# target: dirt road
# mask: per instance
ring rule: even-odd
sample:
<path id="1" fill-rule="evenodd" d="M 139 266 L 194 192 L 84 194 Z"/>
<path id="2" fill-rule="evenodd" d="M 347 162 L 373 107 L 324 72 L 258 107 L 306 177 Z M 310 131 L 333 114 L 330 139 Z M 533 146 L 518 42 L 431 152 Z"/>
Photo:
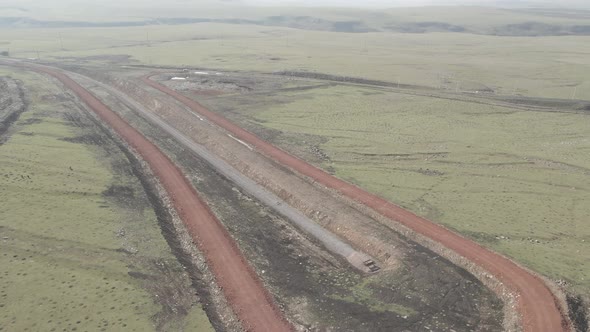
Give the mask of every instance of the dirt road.
<path id="1" fill-rule="evenodd" d="M 355 268 L 366 273 L 370 273 L 371 269 L 363 263 L 374 258 L 355 249 L 338 237 L 307 217 L 302 213 L 289 205 L 283 200 L 243 174 L 219 157 L 210 152 L 203 146 L 190 139 L 157 115 L 145 109 L 142 105 L 123 93 L 108 85 L 91 79 L 85 76 L 73 73 L 67 73 L 73 78 L 82 83 L 86 81 L 96 84 L 115 96 L 127 106 L 140 114 L 147 120 L 167 133 L 188 150 L 209 163 L 215 170 L 226 177 L 247 193 L 289 220 L 300 229 L 310 235 L 324 245 L 329 251 L 344 258 Z"/>
<path id="2" fill-rule="evenodd" d="M 443 227 L 416 215 L 377 196 L 339 179 L 289 154 L 234 124 L 220 115 L 210 111 L 195 101 L 179 93 L 161 85 L 146 77 L 142 80 L 147 84 L 175 98 L 208 120 L 229 131 L 237 138 L 252 146 L 258 151 L 300 173 L 313 179 L 329 188 L 335 189 L 343 195 L 362 203 L 386 217 L 396 221 L 420 234 L 429 238 L 439 243 L 483 268 L 505 285 L 509 289 L 516 293 L 524 330 L 532 332 L 556 332 L 568 330 L 566 321 L 562 316 L 562 312 L 556 299 L 545 283 L 541 279 L 520 267 L 510 260 L 487 249 Z"/>
<path id="3" fill-rule="evenodd" d="M 275 305 L 271 296 L 263 286 L 252 269 L 245 260 L 233 240 L 208 207 L 200 198 L 190 183 L 170 159 L 166 156 L 152 143 L 94 96 L 65 74 L 43 67 L 34 66 L 34 70 L 48 74 L 56 78 L 70 89 L 122 138 L 141 155 L 148 164 L 167 192 L 173 205 L 196 243 L 207 259 L 208 264 L 213 272 L 219 285 L 223 289 L 224 294 L 241 321 L 245 331 L 290 331 L 291 328 Z"/>

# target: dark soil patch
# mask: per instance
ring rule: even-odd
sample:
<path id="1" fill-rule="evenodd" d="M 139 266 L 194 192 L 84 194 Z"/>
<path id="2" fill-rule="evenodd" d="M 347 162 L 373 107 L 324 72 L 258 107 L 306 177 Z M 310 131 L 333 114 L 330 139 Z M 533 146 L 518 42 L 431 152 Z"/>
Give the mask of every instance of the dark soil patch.
<path id="1" fill-rule="evenodd" d="M 395 87 L 407 89 L 409 88 L 421 90 L 430 89 L 426 87 L 416 86 L 417 85 L 400 84 L 392 82 L 373 80 L 355 77 L 341 76 L 321 73 L 313 72 L 291 71 L 281 71 L 273 73 L 275 75 L 287 76 L 296 77 L 306 78 L 336 82 L 351 83 L 367 85 L 387 87 Z"/>
<path id="2" fill-rule="evenodd" d="M 7 108 L 0 108 L 0 121 L 0 145 L 8 138 L 3 137 L 14 122 L 18 120 L 22 113 L 28 109 L 28 104 L 23 87 L 21 82 L 13 80 L 9 78 L 0 78 L 0 86 L 4 90 L 2 94 L 10 94 L 9 104 L 4 106 Z M 10 86 L 15 86 L 15 89 L 11 89 Z M 5 112 L 11 112 L 7 114 L 1 114 Z M 9 80 L 11 84 L 8 84 Z"/>
<path id="3" fill-rule="evenodd" d="M 426 169 L 421 168 L 416 171 L 416 172 L 428 176 L 441 176 L 445 175 L 445 173 L 441 171 L 429 169 L 428 168 Z"/>
<path id="4" fill-rule="evenodd" d="M 17 121 L 20 116 L 23 111 L 24 113 L 24 109 L 23 107 L 22 111 L 13 112 L 5 118 L 3 122 L 0 123 L 0 136 L 4 135 L 6 133 L 13 123 Z"/>
<path id="5" fill-rule="evenodd" d="M 128 275 L 134 278 L 139 279 L 147 280 L 151 278 L 151 276 L 147 274 L 139 272 L 131 271 L 127 273 L 129 274 Z"/>
<path id="6" fill-rule="evenodd" d="M 535 97 L 517 96 L 502 96 L 491 96 L 489 100 L 496 100 L 509 103 L 519 108 L 527 109 L 531 109 L 539 111 L 558 112 L 577 112 L 575 113 L 590 111 L 590 102 L 579 100 L 566 99 L 546 98 Z"/>
<path id="7" fill-rule="evenodd" d="M 492 29 L 491 34 L 503 36 L 556 36 L 579 35 L 586 35 L 590 34 L 590 25 L 571 25 L 549 24 L 541 22 L 530 21 L 528 22 L 498 26 Z"/>
<path id="8" fill-rule="evenodd" d="M 468 29 L 462 26 L 454 25 L 448 23 L 440 22 L 406 22 L 401 24 L 385 26 L 385 29 L 392 31 L 404 33 L 419 33 L 442 32 L 468 32 Z"/>
<path id="9" fill-rule="evenodd" d="M 61 138 L 61 140 L 73 143 L 85 144 L 90 145 L 101 145 L 103 142 L 103 138 L 101 135 L 93 134 L 86 134 L 84 135 L 75 137 L 71 137 Z"/>
<path id="10" fill-rule="evenodd" d="M 118 199 L 123 199 L 134 198 L 135 194 L 133 188 L 125 186 L 117 185 L 111 185 L 109 188 L 102 193 L 104 196 L 113 198 Z"/>
<path id="11" fill-rule="evenodd" d="M 27 119 L 22 121 L 21 124 L 24 125 L 38 124 L 43 122 L 43 120 L 38 118 L 29 118 Z"/>
<path id="12" fill-rule="evenodd" d="M 573 323 L 576 332 L 584 332 L 589 331 L 589 326 L 588 317 L 586 311 L 586 304 L 582 298 L 578 295 L 567 295 L 567 299 L 569 310 L 569 316 Z"/>

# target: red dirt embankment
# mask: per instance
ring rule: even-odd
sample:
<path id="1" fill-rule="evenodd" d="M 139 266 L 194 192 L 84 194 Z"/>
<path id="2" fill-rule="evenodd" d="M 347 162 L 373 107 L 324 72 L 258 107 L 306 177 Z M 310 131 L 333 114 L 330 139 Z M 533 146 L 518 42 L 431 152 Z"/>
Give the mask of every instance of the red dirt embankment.
<path id="1" fill-rule="evenodd" d="M 261 283 L 252 269 L 243 257 L 240 251 L 225 229 L 216 218 L 175 164 L 152 143 L 88 91 L 63 73 L 40 67 L 33 67 L 34 70 L 48 74 L 56 78 L 75 93 L 83 101 L 145 160 L 168 194 L 173 205 L 196 243 L 205 256 L 208 264 L 215 276 L 217 282 L 223 290 L 225 296 L 240 320 L 245 330 L 252 331 L 290 331 L 291 328 L 275 305 L 271 296 Z"/>
<path id="2" fill-rule="evenodd" d="M 259 151 L 278 162 L 289 167 L 294 170 L 367 206 L 386 217 L 396 221 L 418 233 L 435 241 L 471 261 L 490 273 L 509 289 L 517 294 L 518 308 L 522 318 L 522 322 L 525 332 L 556 332 L 568 330 L 566 321 L 563 317 L 556 299 L 548 287 L 541 279 L 522 268 L 510 260 L 483 247 L 443 227 L 414 214 L 377 196 L 339 179 L 289 154 L 236 125 L 220 115 L 208 110 L 197 102 L 179 93 L 153 81 L 145 76 L 142 80 L 148 85 L 173 97 L 212 122 L 232 133 L 236 137 L 256 147 Z"/>

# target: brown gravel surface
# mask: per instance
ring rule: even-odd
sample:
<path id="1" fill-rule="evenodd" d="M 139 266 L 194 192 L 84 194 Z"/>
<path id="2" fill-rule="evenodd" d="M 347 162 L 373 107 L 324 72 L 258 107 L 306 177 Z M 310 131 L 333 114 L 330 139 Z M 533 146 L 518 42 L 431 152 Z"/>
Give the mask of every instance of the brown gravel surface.
<path id="1" fill-rule="evenodd" d="M 194 240 L 206 257 L 207 261 L 226 297 L 247 331 L 290 331 L 291 327 L 276 307 L 273 300 L 243 256 L 225 229 L 198 195 L 190 183 L 174 163 L 152 143 L 94 96 L 64 73 L 43 67 L 34 66 L 34 70 L 48 74 L 56 78 L 75 93 L 83 101 L 146 161 L 168 194 L 172 203 Z"/>
<path id="2" fill-rule="evenodd" d="M 536 332 L 552 332 L 567 331 L 568 327 L 555 297 L 543 280 L 508 259 L 485 248 L 441 226 L 416 215 L 398 206 L 335 177 L 289 154 L 236 125 L 220 115 L 208 110 L 197 102 L 175 91 L 161 85 L 146 77 L 142 80 L 150 86 L 159 90 L 173 97 L 212 122 L 230 132 L 239 139 L 253 146 L 256 150 L 329 188 L 335 189 L 345 196 L 364 204 L 384 216 L 396 221 L 421 235 L 425 236 L 439 243 L 483 268 L 505 285 L 509 289 L 517 294 L 518 308 L 522 317 L 522 323 L 525 331 Z"/>

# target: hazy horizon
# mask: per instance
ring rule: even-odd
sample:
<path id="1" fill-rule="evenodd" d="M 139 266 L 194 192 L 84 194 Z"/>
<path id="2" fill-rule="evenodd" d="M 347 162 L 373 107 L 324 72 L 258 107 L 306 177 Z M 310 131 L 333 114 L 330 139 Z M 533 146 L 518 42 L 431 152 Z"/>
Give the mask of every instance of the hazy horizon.
<path id="1" fill-rule="evenodd" d="M 160 7 L 184 5 L 193 8 L 197 6 L 203 6 L 207 7 L 214 6 L 253 6 L 274 7 L 281 6 L 304 7 L 340 7 L 373 8 L 416 7 L 427 6 L 449 6 L 464 5 L 494 7 L 542 7 L 565 8 L 589 8 L 590 4 L 583 0 L 565 0 L 558 3 L 547 0 L 411 0 L 325 0 L 202 0 L 198 1 L 174 0 L 163 2 L 148 2 L 140 0 L 126 0 L 118 1 L 108 0 L 99 2 L 87 0 L 2 0 L 0 4 L 0 9 L 9 7 L 29 9 L 38 6 L 44 8 L 59 6 L 84 5 L 94 7 L 102 7 L 115 5 L 126 6 L 147 6 Z"/>
<path id="2" fill-rule="evenodd" d="M 498 7 L 535 7 L 539 6 L 548 7 L 589 7 L 588 1 L 570 0 L 560 1 L 557 5 L 554 1 L 542 0 L 466 0 L 415 0 L 411 1 L 407 0 L 366 0 L 362 1 L 356 0 L 264 0 L 221 0 L 220 2 L 238 3 L 256 6 L 271 6 L 276 5 L 327 7 L 378 7 L 382 8 L 395 7 L 410 7 L 433 6 L 445 6 L 468 5 Z"/>

